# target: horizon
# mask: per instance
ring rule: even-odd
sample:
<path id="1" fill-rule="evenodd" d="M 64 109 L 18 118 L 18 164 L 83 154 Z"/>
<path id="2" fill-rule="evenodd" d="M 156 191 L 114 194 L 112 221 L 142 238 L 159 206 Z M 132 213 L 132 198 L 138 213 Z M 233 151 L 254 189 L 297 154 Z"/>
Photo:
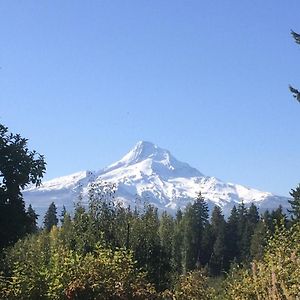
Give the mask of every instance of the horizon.
<path id="1" fill-rule="evenodd" d="M 29 140 L 29 147 L 44 155 L 47 163 L 47 170 L 44 181 L 84 170 L 92 170 L 106 167 L 123 156 L 140 140 L 148 140 L 169 151 L 180 161 L 186 162 L 207 176 L 214 176 L 226 182 L 232 182 L 278 195 L 289 196 L 289 192 L 299 184 L 300 150 L 297 134 L 300 130 L 300 106 L 289 91 L 289 84 L 300 89 L 299 72 L 295 66 L 300 58 L 300 46 L 295 43 L 290 33 L 291 29 L 299 33 L 300 28 L 296 12 L 300 7 L 299 1 L 293 0 L 288 3 L 275 3 L 270 0 L 262 2 L 258 0 L 241 2 L 236 0 L 230 3 L 191 0 L 187 4 L 180 1 L 153 2 L 133 0 L 129 4 L 119 0 L 83 3 L 79 1 L 55 1 L 40 3 L 31 0 L 24 2 L 0 2 L 0 31 L 2 39 L 0 46 L 0 101 L 1 105 L 0 122 L 9 128 L 9 132 L 18 133 Z"/>

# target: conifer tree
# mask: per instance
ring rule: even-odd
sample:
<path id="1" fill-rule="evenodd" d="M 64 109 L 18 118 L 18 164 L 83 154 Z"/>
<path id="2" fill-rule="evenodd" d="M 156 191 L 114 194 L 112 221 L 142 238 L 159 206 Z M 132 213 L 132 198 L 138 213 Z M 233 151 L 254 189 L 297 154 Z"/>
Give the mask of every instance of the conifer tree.
<path id="1" fill-rule="evenodd" d="M 46 231 L 50 231 L 53 226 L 57 226 L 58 222 L 57 213 L 57 209 L 54 202 L 52 202 L 49 206 L 49 207 L 44 217 L 44 229 L 45 227 Z"/>
<path id="2" fill-rule="evenodd" d="M 67 214 L 66 208 L 63 204 L 62 210 L 60 216 L 60 223 L 63 224 L 65 218 L 66 212 Z"/>
<path id="3" fill-rule="evenodd" d="M 211 256 L 209 264 L 210 273 L 215 276 L 220 275 L 220 274 L 223 269 L 224 259 L 226 250 L 225 247 L 225 225 L 226 223 L 220 207 L 216 206 L 215 206 L 213 210 L 211 220 L 211 224 L 213 240 L 213 247 Z"/>
<path id="4" fill-rule="evenodd" d="M 295 221 L 300 221 L 300 183 L 296 188 L 291 190 L 290 195 L 294 198 L 290 200 L 287 201 L 290 203 L 291 207 L 291 208 L 292 209 L 288 210 L 291 214 L 292 220 Z"/>
<path id="5" fill-rule="evenodd" d="M 267 226 L 263 219 L 262 218 L 257 224 L 254 230 L 251 240 L 250 250 L 250 254 L 252 259 L 260 260 L 263 256 L 265 247 L 267 243 Z"/>
<path id="6" fill-rule="evenodd" d="M 236 206 L 233 206 L 231 213 L 228 220 L 226 234 L 226 250 L 227 248 L 226 255 L 226 269 L 228 269 L 231 262 L 232 263 L 239 255 L 239 250 L 238 246 L 239 242 L 238 228 L 239 220 L 238 210 L 237 210 Z"/>
<path id="7" fill-rule="evenodd" d="M 267 231 L 269 231 L 273 233 L 274 231 L 274 223 L 273 225 L 271 214 L 269 210 L 268 209 L 262 214 L 261 218 L 264 223 L 266 227 Z"/>
<path id="8" fill-rule="evenodd" d="M 172 253 L 173 261 L 173 268 L 175 275 L 175 276 L 181 274 L 183 270 L 182 266 L 183 260 L 183 226 L 182 217 L 183 215 L 181 210 L 179 209 L 176 214 L 176 217 L 174 223 L 173 247 Z"/>
<path id="9" fill-rule="evenodd" d="M 160 288 L 164 290 L 170 286 L 172 278 L 173 266 L 174 266 L 173 261 L 173 256 L 172 258 L 173 253 L 174 231 L 174 218 L 165 211 L 162 214 L 160 219 L 159 232 L 161 246 L 160 253 L 160 261 L 159 266 L 158 275 L 160 279 Z"/>
<path id="10" fill-rule="evenodd" d="M 186 210 L 183 217 L 184 234 L 183 253 L 183 260 L 184 272 L 192 270 L 201 265 L 201 261 L 202 243 L 203 234 L 204 230 L 208 223 L 208 208 L 207 204 L 201 194 L 199 193 L 194 203 L 187 206 Z"/>
<path id="11" fill-rule="evenodd" d="M 248 256 L 250 246 L 249 233 L 249 225 L 247 221 L 247 209 L 244 203 L 242 201 L 242 203 L 238 205 L 238 210 L 237 208 L 238 216 L 237 232 L 238 234 L 238 252 L 239 250 L 238 256 L 238 260 L 240 261 L 246 259 Z"/>
<path id="12" fill-rule="evenodd" d="M 260 218 L 259 215 L 258 209 L 254 203 L 251 203 L 250 207 L 248 209 L 247 216 L 247 220 L 251 227 L 252 226 L 254 228 L 258 222 Z"/>
<path id="13" fill-rule="evenodd" d="M 37 221 L 38 217 L 38 216 L 32 207 L 30 203 L 29 205 L 26 213 L 28 217 L 27 233 L 34 233 L 38 231 Z"/>

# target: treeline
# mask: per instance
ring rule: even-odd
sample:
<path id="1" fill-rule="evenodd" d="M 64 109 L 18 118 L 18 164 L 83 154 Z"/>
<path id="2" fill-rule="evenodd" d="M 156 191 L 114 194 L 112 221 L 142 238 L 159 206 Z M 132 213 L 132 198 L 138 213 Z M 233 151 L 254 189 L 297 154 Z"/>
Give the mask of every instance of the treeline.
<path id="1" fill-rule="evenodd" d="M 58 219 L 54 203 L 51 204 L 44 218 L 44 229 L 33 234 L 18 242 L 12 247 L 7 249 L 1 266 L 2 274 L 0 281 L 0 299 L 212 299 L 222 295 L 225 300 L 234 289 L 236 284 L 242 282 L 246 277 L 245 290 L 249 285 L 251 276 L 243 273 L 243 269 L 235 270 L 238 265 L 243 265 L 248 273 L 252 260 L 263 261 L 269 248 L 269 241 L 277 235 L 278 227 L 287 232 L 290 223 L 280 207 L 277 210 L 260 215 L 257 208 L 253 203 L 248 209 L 243 203 L 232 209 L 229 217 L 226 221 L 219 207 L 215 207 L 209 219 L 207 204 L 201 194 L 183 211 L 179 210 L 174 217 L 165 212 L 159 215 L 157 208 L 146 204 L 142 207 L 126 208 L 117 204 L 114 198 L 114 188 L 106 184 L 93 184 L 90 189 L 88 207 L 82 206 L 80 202 L 76 205 L 73 217 L 64 210 Z M 207 277 L 216 278 L 228 273 L 232 274 L 225 280 L 226 287 L 214 294 Z M 299 261 L 299 251 L 293 255 Z M 260 277 L 256 268 L 256 278 Z M 278 245 L 273 240 L 273 247 Z"/>

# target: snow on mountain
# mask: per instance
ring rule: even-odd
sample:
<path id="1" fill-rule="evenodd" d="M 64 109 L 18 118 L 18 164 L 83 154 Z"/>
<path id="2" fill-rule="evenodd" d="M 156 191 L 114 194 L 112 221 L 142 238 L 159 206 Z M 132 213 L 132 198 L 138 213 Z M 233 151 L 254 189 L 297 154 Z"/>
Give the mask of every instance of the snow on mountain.
<path id="1" fill-rule="evenodd" d="M 254 203 L 263 209 L 272 209 L 282 205 L 284 209 L 288 207 L 288 198 L 277 196 L 267 192 L 263 192 L 240 185 L 231 183 L 226 183 L 214 177 L 205 176 L 196 169 L 186 163 L 178 161 L 169 151 L 161 148 L 149 142 L 141 141 L 120 160 L 97 172 L 85 171 L 58 178 L 45 182 L 39 187 L 30 187 L 23 192 L 24 198 L 27 204 L 31 203 L 41 215 L 53 200 L 59 208 L 65 205 L 67 209 L 72 209 L 81 192 L 85 195 L 92 182 L 100 183 L 116 184 L 116 199 L 126 205 L 135 206 L 138 199 L 145 200 L 163 210 L 174 212 L 179 208 L 183 208 L 194 199 L 200 191 L 211 209 L 214 205 L 219 205 L 227 216 L 231 208 L 242 201 L 246 204 Z"/>

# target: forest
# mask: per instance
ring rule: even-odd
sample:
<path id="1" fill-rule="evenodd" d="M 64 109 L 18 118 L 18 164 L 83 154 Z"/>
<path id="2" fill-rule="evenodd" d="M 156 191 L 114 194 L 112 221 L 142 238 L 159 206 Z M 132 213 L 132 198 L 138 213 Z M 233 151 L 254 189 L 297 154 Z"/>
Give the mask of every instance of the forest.
<path id="1" fill-rule="evenodd" d="M 281 207 L 275 210 L 261 213 L 255 205 L 246 206 L 243 202 L 232 209 L 229 217 L 225 219 L 220 207 L 216 206 L 210 214 L 205 200 L 200 192 L 186 207 L 184 211 L 178 210 L 175 216 L 162 212 L 142 199 L 136 199 L 136 207 L 125 207 L 118 202 L 115 195 L 116 185 L 103 182 L 96 182 L 90 185 L 86 201 L 83 194 L 75 200 L 74 214 L 64 210 L 58 213 L 55 203 L 51 203 L 43 219 L 43 227 L 37 225 L 38 216 L 30 204 L 26 209 L 21 190 L 29 183 L 39 185 L 45 171 L 46 164 L 43 156 L 34 151 L 30 151 L 27 146 L 27 139 L 9 132 L 7 127 L 0 125 L 0 162 L 2 182 L 0 188 L 0 299 L 259 299 L 299 299 L 300 291 L 300 186 L 291 191 L 289 217 L 284 213 Z"/>
<path id="2" fill-rule="evenodd" d="M 95 182 L 90 184 L 87 195 L 81 194 L 78 199 L 74 199 L 75 207 L 72 213 L 64 209 L 58 213 L 55 203 L 51 203 L 43 219 L 43 227 L 38 226 L 38 216 L 31 205 L 26 207 L 21 191 L 29 184 L 39 186 L 46 170 L 46 164 L 44 156 L 28 148 L 28 140 L 17 134 L 10 133 L 7 127 L 0 123 L 0 299 L 185 299 L 255 299 L 259 300 L 264 299 L 299 299 L 300 291 L 300 185 L 291 191 L 290 209 L 287 215 L 280 206 L 276 210 L 260 212 L 254 204 L 246 205 L 242 202 L 233 208 L 228 218 L 224 217 L 221 208 L 216 205 L 210 214 L 207 204 L 200 192 L 183 211 L 178 210 L 174 216 L 160 211 L 146 200 L 137 198 L 135 207 L 124 207 L 116 197 L 116 185 L 103 182 Z"/>

